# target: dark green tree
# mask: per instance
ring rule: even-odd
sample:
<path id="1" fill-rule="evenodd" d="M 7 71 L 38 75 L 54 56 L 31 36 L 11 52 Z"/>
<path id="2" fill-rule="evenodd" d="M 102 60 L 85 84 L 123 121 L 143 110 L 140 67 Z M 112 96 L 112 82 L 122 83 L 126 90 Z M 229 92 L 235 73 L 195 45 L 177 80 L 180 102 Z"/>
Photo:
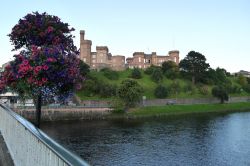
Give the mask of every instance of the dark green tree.
<path id="1" fill-rule="evenodd" d="M 134 107 L 137 103 L 141 101 L 142 97 L 143 90 L 141 86 L 137 83 L 137 81 L 129 79 L 125 79 L 127 80 L 123 80 L 120 86 L 117 91 L 117 96 L 124 102 L 125 106 L 125 110 L 127 110 L 129 108 Z"/>
<path id="2" fill-rule="evenodd" d="M 154 93 L 155 97 L 160 98 L 166 98 L 168 95 L 168 90 L 165 86 L 161 85 L 158 85 L 155 89 Z"/>
<path id="3" fill-rule="evenodd" d="M 153 71 L 152 76 L 151 74 L 151 78 L 154 82 L 159 83 L 161 80 L 162 82 L 163 76 L 162 72 L 160 68 L 155 68 Z"/>
<path id="4" fill-rule="evenodd" d="M 223 87 L 221 86 L 217 86 L 212 89 L 212 94 L 213 96 L 218 98 L 219 100 L 220 98 L 220 103 L 222 104 L 225 102 L 223 101 L 228 101 L 229 98 L 227 90 Z"/>
<path id="5" fill-rule="evenodd" d="M 190 51 L 186 57 L 182 60 L 181 60 L 179 65 L 181 72 L 182 72 L 190 78 L 191 78 L 193 84 L 195 84 L 197 82 L 202 82 L 203 78 L 204 78 L 205 74 L 208 69 L 210 65 L 207 62 L 206 64 L 206 59 L 204 55 L 200 54 L 199 52 L 191 51 Z"/>
<path id="6" fill-rule="evenodd" d="M 142 76 L 140 69 L 136 68 L 135 68 L 132 70 L 131 77 L 135 79 L 139 79 L 143 77 Z"/>
<path id="7" fill-rule="evenodd" d="M 176 63 L 172 61 L 165 61 L 167 62 L 163 62 L 162 65 L 162 70 L 164 74 L 167 78 L 173 79 L 177 78 L 179 73 L 179 69 Z"/>

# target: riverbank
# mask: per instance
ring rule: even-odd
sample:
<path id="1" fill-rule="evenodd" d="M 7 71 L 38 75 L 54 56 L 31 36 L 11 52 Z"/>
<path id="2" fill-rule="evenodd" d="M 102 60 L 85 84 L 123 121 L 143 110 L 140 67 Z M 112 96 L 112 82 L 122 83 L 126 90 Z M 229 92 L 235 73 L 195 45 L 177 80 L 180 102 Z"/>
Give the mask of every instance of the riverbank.
<path id="1" fill-rule="evenodd" d="M 155 106 L 142 107 L 131 109 L 125 116 L 128 118 L 135 118 L 152 117 L 156 117 L 172 115 L 192 114 L 209 113 L 217 113 L 238 112 L 245 112 L 250 111 L 250 102 L 239 102 L 241 103 L 236 103 L 216 104 L 205 104 L 185 105 L 175 105 Z"/>
<path id="2" fill-rule="evenodd" d="M 241 112 L 245 112 L 250 111 L 250 102 L 239 102 L 237 103 L 215 104 L 199 104 L 181 105 L 173 104 L 175 105 L 153 106 L 148 106 L 133 108 L 129 110 L 129 111 L 125 113 L 122 111 L 118 112 L 116 111 L 112 111 L 112 108 L 105 107 L 99 108 L 101 107 L 70 107 L 64 108 L 60 107 L 56 108 L 42 108 L 42 121 L 52 121 L 75 120 L 94 120 L 117 119 L 124 119 L 155 118 L 167 116 L 189 114 L 215 113 Z M 15 109 L 15 113 L 16 112 L 25 118 L 31 121 L 35 121 L 35 109 Z"/>

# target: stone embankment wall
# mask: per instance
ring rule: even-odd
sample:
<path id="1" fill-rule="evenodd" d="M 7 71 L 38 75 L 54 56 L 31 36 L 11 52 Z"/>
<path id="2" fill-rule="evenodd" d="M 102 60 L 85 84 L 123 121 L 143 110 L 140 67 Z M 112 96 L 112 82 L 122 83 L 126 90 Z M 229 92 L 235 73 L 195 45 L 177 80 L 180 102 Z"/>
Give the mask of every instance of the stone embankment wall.
<path id="1" fill-rule="evenodd" d="M 48 121 L 67 120 L 72 120 L 91 119 L 104 119 L 106 115 L 111 114 L 109 113 L 113 110 L 111 108 L 105 107 L 62 107 L 48 108 L 44 107 L 46 108 L 42 108 L 42 112 L 41 119 L 44 121 Z M 15 112 L 16 112 L 27 119 L 31 121 L 34 121 L 35 119 L 35 108 L 29 108 L 25 107 L 27 108 L 14 108 Z"/>
<path id="2" fill-rule="evenodd" d="M 219 102 L 221 101 L 216 98 L 188 98 L 186 99 L 160 99 L 146 100 L 142 101 L 142 105 L 145 106 L 161 106 L 171 104 L 210 104 L 221 103 Z M 245 102 L 250 102 L 250 97 L 230 97 L 228 103 Z"/>

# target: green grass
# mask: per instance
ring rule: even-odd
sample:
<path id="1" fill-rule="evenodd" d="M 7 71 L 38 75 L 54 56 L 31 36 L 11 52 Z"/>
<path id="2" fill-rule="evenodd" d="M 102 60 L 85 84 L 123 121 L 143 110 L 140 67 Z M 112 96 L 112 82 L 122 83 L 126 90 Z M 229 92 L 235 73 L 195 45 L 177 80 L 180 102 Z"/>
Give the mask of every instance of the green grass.
<path id="1" fill-rule="evenodd" d="M 142 79 L 134 79 L 135 80 L 143 87 L 144 91 L 143 95 L 148 99 L 153 99 L 157 98 L 154 95 L 154 91 L 157 85 L 158 84 L 151 80 L 151 76 L 146 74 L 141 70 L 142 75 Z M 122 81 L 126 79 L 132 79 L 131 76 L 130 78 L 132 70 L 130 69 L 126 69 L 128 70 L 120 71 L 118 72 L 119 76 L 119 80 L 111 80 L 107 78 L 103 75 L 103 72 L 92 71 L 91 70 L 90 75 L 95 77 L 101 81 L 109 84 L 113 84 L 119 86 Z M 169 94 L 168 98 L 205 98 L 212 97 L 211 92 L 211 90 L 213 86 L 209 85 L 207 85 L 208 89 L 209 89 L 209 93 L 208 95 L 204 95 L 200 93 L 197 87 L 196 88 L 195 93 L 191 93 L 193 94 L 183 92 L 183 91 L 176 95 L 177 94 Z M 100 97 L 99 95 L 96 95 L 89 97 L 85 95 L 84 90 L 77 92 L 77 95 L 83 100 L 108 100 L 110 99 Z M 173 80 L 167 79 L 164 75 L 164 77 L 161 83 L 167 87 L 169 87 L 173 82 Z M 177 79 L 182 89 L 185 85 L 190 84 L 190 81 L 182 79 Z M 230 96 L 249 96 L 249 94 L 245 92 L 243 92 L 239 94 L 230 94 Z M 236 78 L 232 77 L 228 78 L 231 80 L 233 85 L 239 85 Z"/>
<path id="2" fill-rule="evenodd" d="M 207 104 L 187 105 L 173 105 L 159 106 L 155 106 L 143 107 L 132 109 L 131 110 L 128 114 L 130 116 L 132 116 L 130 115 L 140 117 L 147 116 L 168 115 L 186 114 L 191 113 L 199 113 L 218 112 L 231 112 L 246 111 L 250 111 L 250 102 L 241 102 L 243 103 L 239 103 L 219 104 Z"/>

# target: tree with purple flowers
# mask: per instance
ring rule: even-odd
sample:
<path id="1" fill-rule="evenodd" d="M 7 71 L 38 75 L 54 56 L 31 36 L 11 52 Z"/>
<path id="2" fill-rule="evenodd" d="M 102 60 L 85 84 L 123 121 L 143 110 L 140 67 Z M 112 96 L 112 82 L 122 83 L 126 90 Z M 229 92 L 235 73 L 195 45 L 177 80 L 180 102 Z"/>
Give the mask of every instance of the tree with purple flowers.
<path id="1" fill-rule="evenodd" d="M 56 96 L 60 99 L 63 100 L 72 94 L 73 90 L 81 88 L 81 84 L 84 79 L 83 73 L 80 69 L 81 60 L 78 57 L 78 52 L 73 42 L 71 32 L 75 30 L 69 27 L 68 23 L 63 23 L 57 16 L 53 16 L 46 13 L 39 14 L 37 11 L 31 14 L 27 14 L 24 18 L 19 20 L 18 24 L 14 26 L 11 33 L 9 34 L 10 40 L 14 46 L 14 50 L 18 50 L 22 49 L 19 54 L 14 55 L 14 60 L 9 63 L 5 68 L 4 72 L 1 74 L 0 83 L 0 90 L 2 91 L 7 88 L 18 93 L 21 98 L 32 98 L 36 106 L 36 117 L 37 121 L 36 124 L 39 128 L 40 122 L 42 101 L 48 100 Z"/>

